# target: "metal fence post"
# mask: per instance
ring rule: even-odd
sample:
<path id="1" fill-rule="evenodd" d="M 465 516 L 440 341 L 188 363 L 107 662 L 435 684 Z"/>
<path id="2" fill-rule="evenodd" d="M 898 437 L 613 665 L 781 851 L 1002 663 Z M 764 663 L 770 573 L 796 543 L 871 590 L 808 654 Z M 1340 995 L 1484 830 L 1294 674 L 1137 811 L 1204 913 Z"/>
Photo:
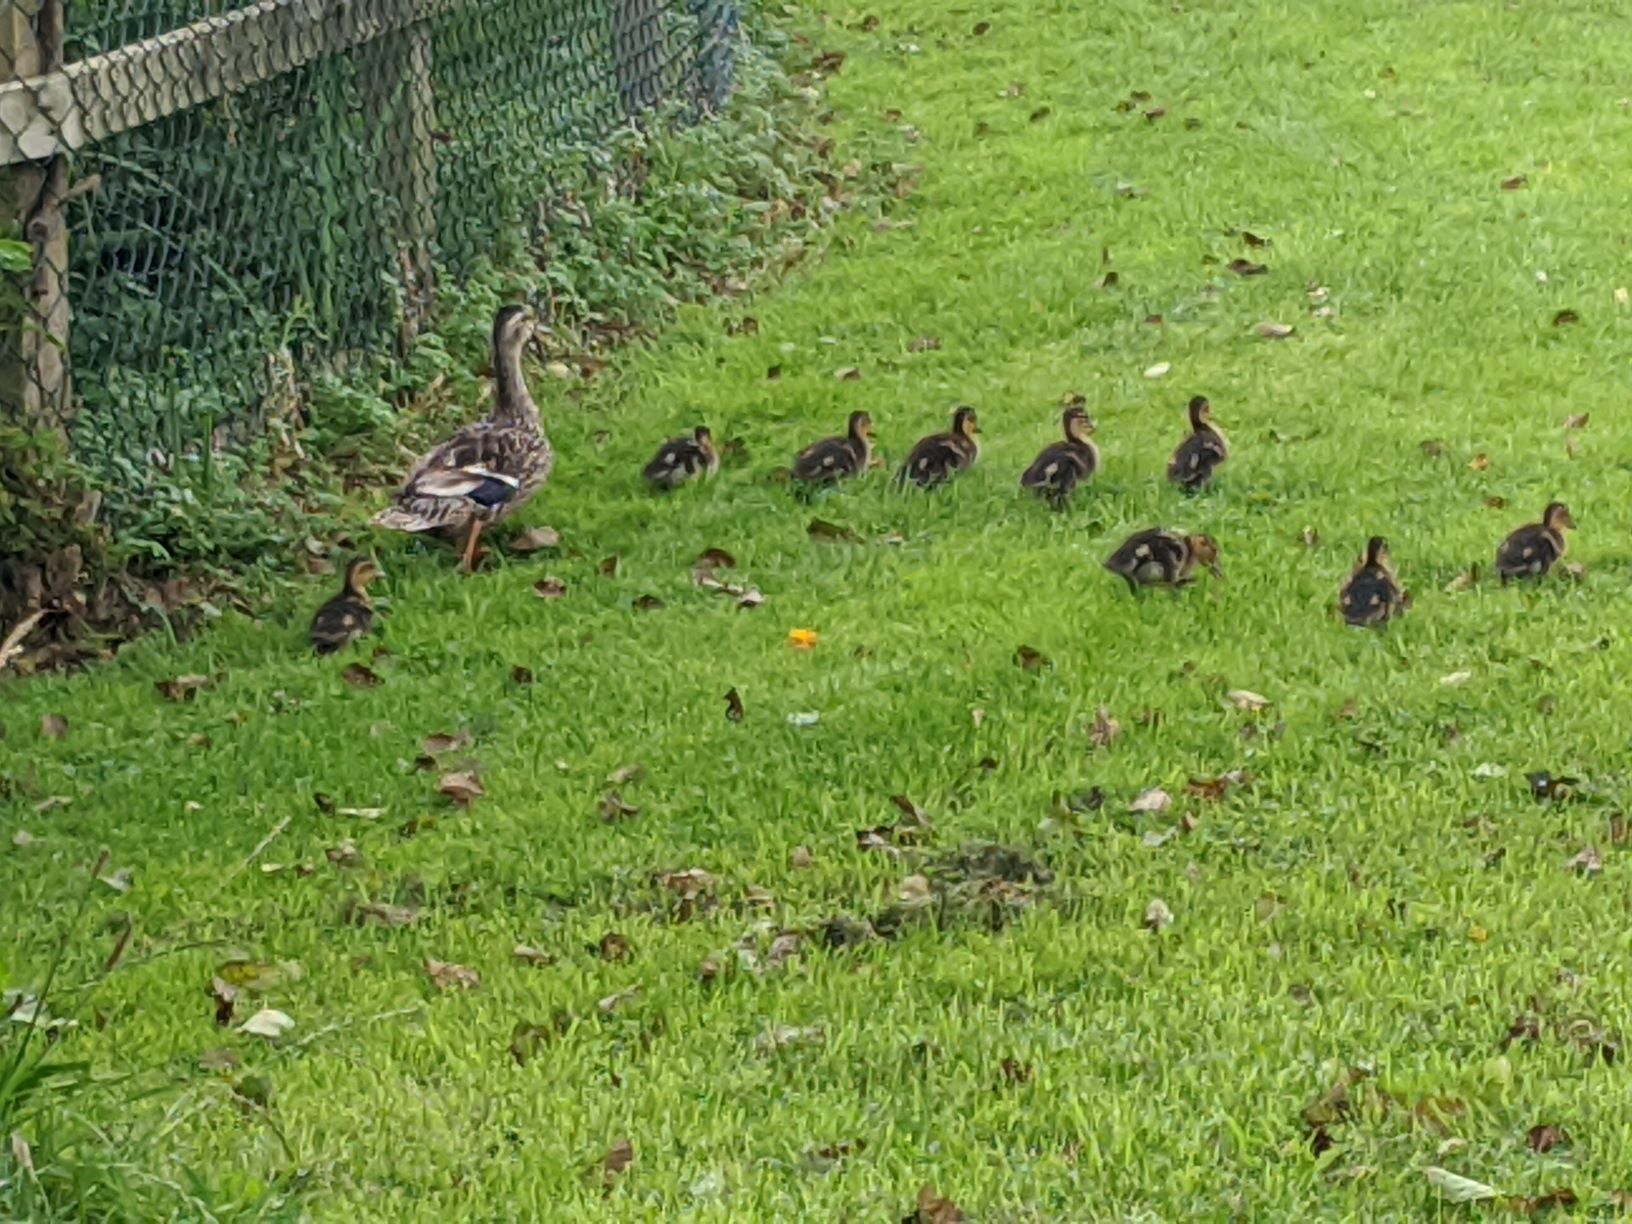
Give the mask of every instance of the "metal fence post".
<path id="1" fill-rule="evenodd" d="M 694 74 L 695 78 L 694 94 L 697 104 L 705 115 L 717 113 L 727 104 L 733 88 L 735 71 L 735 41 L 738 31 L 738 15 L 735 0 L 688 0 L 689 7 L 697 22 L 697 45 Z"/>
<path id="2" fill-rule="evenodd" d="M 67 158 L 59 153 L 41 160 L 20 162 L 0 170 L 0 224 L 9 224 L 32 249 L 32 270 L 20 278 L 21 302 L 0 303 L 0 406 L 27 428 L 60 430 L 66 425 L 70 404 L 68 345 L 71 316 L 65 281 L 68 259 L 68 233 L 64 215 L 67 191 Z M 8 70 L 13 80 L 58 70 L 62 65 L 63 0 L 0 0 L 0 70 Z"/>
<path id="3" fill-rule="evenodd" d="M 661 0 L 612 0 L 612 33 L 614 68 L 618 92 L 625 114 L 632 118 L 662 101 L 659 67 L 661 26 L 660 19 Z"/>
<path id="4" fill-rule="evenodd" d="M 399 347 L 406 350 L 433 309 L 435 293 L 433 250 L 436 227 L 436 157 L 431 33 L 425 22 L 417 22 L 364 45 L 359 56 L 359 84 L 368 113 L 376 117 L 374 132 L 379 182 L 397 204 L 393 224 L 405 300 Z"/>

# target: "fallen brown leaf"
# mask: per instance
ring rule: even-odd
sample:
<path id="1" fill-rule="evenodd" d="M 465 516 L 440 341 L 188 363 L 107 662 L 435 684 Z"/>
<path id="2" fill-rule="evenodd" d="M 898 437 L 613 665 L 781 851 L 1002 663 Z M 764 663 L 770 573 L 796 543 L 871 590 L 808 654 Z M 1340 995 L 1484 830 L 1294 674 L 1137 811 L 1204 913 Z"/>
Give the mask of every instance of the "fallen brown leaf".
<path id="1" fill-rule="evenodd" d="M 1052 667 L 1052 662 L 1042 653 L 1027 645 L 1022 645 L 1017 648 L 1014 657 L 1015 664 L 1024 670 L 1033 672 Z"/>
<path id="2" fill-rule="evenodd" d="M 607 932 L 600 940 L 597 946 L 598 955 L 604 960 L 610 962 L 624 962 L 632 956 L 632 946 L 625 936 L 617 932 Z"/>
<path id="3" fill-rule="evenodd" d="M 1226 265 L 1227 270 L 1239 276 L 1249 277 L 1267 274 L 1269 270 L 1268 266 L 1243 258 L 1236 258 Z"/>
<path id="4" fill-rule="evenodd" d="M 932 1185 L 926 1183 L 919 1191 L 913 1207 L 904 1217 L 903 1224 L 960 1224 L 966 1218 L 960 1208 L 949 1198 L 939 1195 Z"/>
<path id="5" fill-rule="evenodd" d="M 698 867 L 679 871 L 661 874 L 658 878 L 662 885 L 678 894 L 684 900 L 691 900 L 712 889 L 716 881 L 714 875 Z"/>
<path id="6" fill-rule="evenodd" d="M 623 990 L 602 998 L 597 1003 L 597 1009 L 604 1015 L 610 1015 L 625 1003 L 639 995 L 641 988 L 637 985 L 629 987 Z"/>
<path id="7" fill-rule="evenodd" d="M 1602 860 L 1599 852 L 1595 847 L 1589 844 L 1580 851 L 1565 864 L 1565 868 L 1583 875 L 1596 875 L 1602 871 Z"/>
<path id="8" fill-rule="evenodd" d="M 1492 462 L 1488 454 L 1481 452 L 1475 455 L 1469 462 L 1468 466 L 1471 470 L 1480 472 L 1488 470 L 1491 466 Z"/>
<path id="9" fill-rule="evenodd" d="M 654 611 L 661 610 L 666 606 L 663 600 L 651 594 L 643 594 L 635 599 L 632 604 L 633 610 L 644 611 Z"/>
<path id="10" fill-rule="evenodd" d="M 1137 814 L 1153 814 L 1165 811 L 1172 805 L 1172 798 L 1168 792 L 1159 787 L 1145 790 L 1138 795 L 1129 806 L 1129 812 Z"/>
<path id="11" fill-rule="evenodd" d="M 467 990 L 480 986 L 480 977 L 477 972 L 463 965 L 427 958 L 423 963 L 424 970 L 438 990 L 446 992 L 454 989 Z"/>
<path id="12" fill-rule="evenodd" d="M 1503 180 L 1500 185 L 1503 191 L 1518 191 L 1529 185 L 1527 175 L 1519 174 Z"/>
<path id="13" fill-rule="evenodd" d="M 557 547 L 560 542 L 559 532 L 549 526 L 537 526 L 520 533 L 510 540 L 509 547 L 511 552 L 524 555 L 538 551 Z"/>
<path id="14" fill-rule="evenodd" d="M 861 541 L 861 537 L 849 529 L 822 519 L 811 519 L 807 527 L 807 534 L 814 540 L 856 543 Z"/>
<path id="15" fill-rule="evenodd" d="M 521 665 L 514 665 L 511 670 L 510 676 L 512 683 L 523 686 L 530 685 L 534 682 L 534 674 L 531 669 Z"/>
<path id="16" fill-rule="evenodd" d="M 1097 709 L 1094 723 L 1089 733 L 1089 743 L 1091 748 L 1096 749 L 1107 748 L 1118 738 L 1122 730 L 1120 722 L 1111 716 L 1107 706 L 1102 704 Z"/>
<path id="17" fill-rule="evenodd" d="M 1291 337 L 1296 329 L 1292 325 L 1271 321 L 1264 321 L 1257 325 L 1255 330 L 1259 336 L 1268 339 L 1283 339 Z"/>
<path id="18" fill-rule="evenodd" d="M 69 727 L 68 719 L 58 714 L 46 714 L 41 716 L 40 723 L 40 734 L 47 739 L 61 740 L 67 735 Z"/>
<path id="19" fill-rule="evenodd" d="M 604 1186 L 609 1189 L 613 1186 L 618 1176 L 625 1172 L 634 1162 L 635 1154 L 631 1143 L 627 1138 L 617 1140 L 601 1160 L 599 1166 L 599 1174 Z"/>
<path id="20" fill-rule="evenodd" d="M 639 816 L 641 809 L 626 802 L 617 791 L 613 790 L 608 792 L 601 800 L 599 808 L 601 820 L 610 823 Z"/>
<path id="21" fill-rule="evenodd" d="M 402 927 L 410 925 L 416 921 L 418 912 L 415 907 L 394 905 L 385 903 L 358 903 L 354 902 L 347 906 L 349 920 L 358 925 L 372 924 L 389 927 Z"/>
<path id="22" fill-rule="evenodd" d="M 469 771 L 459 771 L 446 774 L 439 779 L 437 790 L 459 808 L 468 808 L 474 800 L 484 795 L 485 790 L 474 774 Z"/>
<path id="23" fill-rule="evenodd" d="M 834 377 L 841 381 L 859 381 L 862 377 L 862 373 L 860 369 L 856 367 L 844 367 L 834 371 Z"/>
<path id="24" fill-rule="evenodd" d="M 381 677 L 370 668 L 362 664 L 356 662 L 346 665 L 341 674 L 342 678 L 349 686 L 359 689 L 369 689 L 377 687 L 383 682 Z"/>
<path id="25" fill-rule="evenodd" d="M 1271 241 L 1256 234 L 1250 231 L 1242 231 L 1241 237 L 1249 247 L 1256 248 L 1263 248 L 1271 245 Z"/>
<path id="26" fill-rule="evenodd" d="M 235 1004 L 239 994 L 239 988 L 217 976 L 212 979 L 209 992 L 215 1003 L 215 1022 L 218 1027 L 229 1027 L 234 1019 Z"/>
<path id="27" fill-rule="evenodd" d="M 453 751 L 467 749 L 474 744 L 473 734 L 467 729 L 461 728 L 457 733 L 437 732 L 427 736 L 422 742 L 422 750 L 428 755 L 434 756 Z"/>
<path id="28" fill-rule="evenodd" d="M 191 701 L 199 690 L 209 686 L 212 682 L 211 678 L 204 675 L 191 674 L 156 682 L 154 687 L 165 699 L 174 702 Z"/>
<path id="29" fill-rule="evenodd" d="M 1569 1144 L 1569 1138 L 1560 1128 L 1550 1125 L 1539 1125 L 1531 1128 L 1527 1133 L 1526 1142 L 1530 1149 L 1538 1153 L 1546 1153 L 1559 1146 Z"/>
<path id="30" fill-rule="evenodd" d="M 550 954 L 529 945 L 517 944 L 513 950 L 513 956 L 527 964 L 540 967 L 549 965 L 553 962 L 553 958 Z"/>
<path id="31" fill-rule="evenodd" d="M 1561 309 L 1554 314 L 1551 324 L 1555 327 L 1569 326 L 1580 322 L 1579 313 L 1572 309 Z"/>
<path id="32" fill-rule="evenodd" d="M 743 720 L 745 712 L 742 700 L 737 689 L 733 686 L 724 697 L 727 704 L 726 716 L 728 720 L 735 723 Z"/>
<path id="33" fill-rule="evenodd" d="M 555 600 L 564 597 L 567 592 L 567 586 L 563 580 L 554 576 L 547 576 L 533 584 L 533 592 L 538 598 L 546 600 Z"/>
<path id="34" fill-rule="evenodd" d="M 925 335 L 917 337 L 908 346 L 909 352 L 919 352 L 936 351 L 942 349 L 942 340 L 938 337 Z"/>
<path id="35" fill-rule="evenodd" d="M 1154 898 L 1147 906 L 1142 924 L 1149 930 L 1158 933 L 1173 923 L 1175 919 L 1172 911 L 1161 898 Z"/>

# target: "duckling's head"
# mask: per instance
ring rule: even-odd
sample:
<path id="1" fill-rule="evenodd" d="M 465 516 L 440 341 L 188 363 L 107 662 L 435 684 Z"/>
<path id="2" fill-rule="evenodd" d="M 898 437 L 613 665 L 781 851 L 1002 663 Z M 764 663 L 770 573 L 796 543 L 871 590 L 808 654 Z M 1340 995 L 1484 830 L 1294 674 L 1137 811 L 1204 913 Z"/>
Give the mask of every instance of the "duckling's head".
<path id="1" fill-rule="evenodd" d="M 971 439 L 975 438 L 979 433 L 977 417 L 975 409 L 968 406 L 959 406 L 954 413 L 952 421 L 952 432 L 960 436 Z"/>
<path id="2" fill-rule="evenodd" d="M 1220 562 L 1219 546 L 1214 538 L 1205 534 L 1186 536 L 1186 541 L 1191 554 L 1197 563 L 1205 565 L 1214 576 L 1221 579 L 1224 577 Z"/>
<path id="3" fill-rule="evenodd" d="M 1204 396 L 1197 395 L 1191 398 L 1188 405 L 1189 420 L 1193 430 L 1199 430 L 1210 424 L 1212 420 L 1212 412 L 1209 400 Z"/>
<path id="4" fill-rule="evenodd" d="M 693 432 L 693 437 L 697 444 L 705 450 L 713 450 L 712 432 L 707 425 L 698 425 Z"/>
<path id="5" fill-rule="evenodd" d="M 848 431 L 851 436 L 864 439 L 870 439 L 873 435 L 873 423 L 869 413 L 862 411 L 856 411 L 851 414 L 848 421 Z"/>
<path id="6" fill-rule="evenodd" d="M 1065 436 L 1072 441 L 1080 441 L 1095 431 L 1095 423 L 1084 407 L 1075 403 L 1065 409 L 1062 420 Z"/>
<path id="7" fill-rule="evenodd" d="M 529 305 L 509 304 L 500 308 L 495 317 L 493 332 L 494 351 L 501 353 L 519 352 L 534 336 L 538 326 L 537 314 Z"/>
<path id="8" fill-rule="evenodd" d="M 366 596 L 368 585 L 380 576 L 380 572 L 375 562 L 370 557 L 356 556 L 348 562 L 345 573 L 345 588 L 351 594 L 358 597 Z"/>
<path id="9" fill-rule="evenodd" d="M 1567 505 L 1561 502 L 1552 502 L 1547 507 L 1543 517 L 1543 523 L 1549 529 L 1555 532 L 1561 532 L 1566 529 L 1573 529 L 1577 526 Z"/>
<path id="10" fill-rule="evenodd" d="M 1365 565 L 1386 568 L 1389 564 L 1389 551 L 1385 538 L 1378 536 L 1369 538 L 1365 554 Z"/>

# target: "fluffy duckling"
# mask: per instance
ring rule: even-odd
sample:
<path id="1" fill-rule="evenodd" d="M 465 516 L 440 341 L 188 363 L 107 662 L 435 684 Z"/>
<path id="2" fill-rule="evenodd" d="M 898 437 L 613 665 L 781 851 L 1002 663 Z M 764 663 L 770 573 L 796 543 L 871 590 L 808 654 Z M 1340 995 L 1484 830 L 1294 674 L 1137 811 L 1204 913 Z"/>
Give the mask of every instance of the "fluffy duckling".
<path id="1" fill-rule="evenodd" d="M 665 441 L 643 471 L 644 479 L 659 489 L 671 490 L 693 479 L 706 475 L 713 475 L 719 468 L 719 453 L 712 438 L 711 430 L 705 426 L 697 426 L 689 436 L 684 435 Z"/>
<path id="2" fill-rule="evenodd" d="M 1135 593 L 1140 585 L 1167 585 L 1177 589 L 1194 581 L 1197 565 L 1205 565 L 1215 577 L 1223 579 L 1217 542 L 1208 535 L 1185 535 L 1159 528 L 1151 528 L 1134 533 L 1105 561 L 1105 569 L 1123 578 Z"/>
<path id="3" fill-rule="evenodd" d="M 1496 569 L 1503 585 L 1516 578 L 1545 575 L 1566 553 L 1565 531 L 1577 527 L 1570 511 L 1564 503 L 1553 502 L 1548 505 L 1540 522 L 1521 526 L 1506 537 L 1498 547 L 1496 555 Z"/>
<path id="4" fill-rule="evenodd" d="M 1339 606 L 1344 619 L 1350 626 L 1372 626 L 1382 624 L 1393 616 L 1409 607 L 1409 597 L 1400 585 L 1391 564 L 1388 547 L 1383 537 L 1371 537 L 1365 552 L 1340 590 Z"/>
<path id="5" fill-rule="evenodd" d="M 896 482 L 898 487 L 910 480 L 921 488 L 932 488 L 947 482 L 957 473 L 972 466 L 979 454 L 978 425 L 975 409 L 961 405 L 954 411 L 950 431 L 930 435 L 920 440 L 909 453 L 898 474 Z"/>
<path id="6" fill-rule="evenodd" d="M 1228 457 L 1228 444 L 1223 434 L 1213 422 L 1210 404 L 1205 396 L 1195 396 L 1189 401 L 1188 414 L 1192 432 L 1175 450 L 1168 469 L 1168 479 L 1187 491 L 1198 491 L 1210 483 L 1217 469 Z"/>
<path id="7" fill-rule="evenodd" d="M 1098 450 L 1088 436 L 1095 430 L 1094 422 L 1081 404 L 1073 404 L 1064 411 L 1062 421 L 1064 440 L 1053 443 L 1044 448 L 1020 478 L 1021 486 L 1047 498 L 1056 508 L 1062 507 L 1078 484 L 1091 478 L 1097 471 L 1099 460 Z"/>
<path id="8" fill-rule="evenodd" d="M 391 505 L 374 517 L 374 524 L 394 530 L 465 538 L 461 569 L 468 574 L 475 568 L 478 538 L 485 526 L 507 518 L 536 495 L 553 471 L 554 453 L 522 371 L 522 354 L 541 327 L 535 313 L 525 306 L 509 305 L 498 310 L 493 327 L 494 370 L 493 405 L 487 417 L 460 429 L 426 455 L 410 473 Z"/>
<path id="9" fill-rule="evenodd" d="M 332 654 L 369 633 L 373 627 L 374 609 L 367 587 L 380 574 L 376 564 L 366 557 L 355 557 L 347 564 L 341 590 L 319 607 L 313 617 L 310 628 L 310 640 L 315 651 L 320 655 Z"/>
<path id="10" fill-rule="evenodd" d="M 870 415 L 863 410 L 850 414 L 846 434 L 822 439 L 805 448 L 795 457 L 792 473 L 795 480 L 812 485 L 831 484 L 863 474 L 871 461 L 873 424 Z"/>

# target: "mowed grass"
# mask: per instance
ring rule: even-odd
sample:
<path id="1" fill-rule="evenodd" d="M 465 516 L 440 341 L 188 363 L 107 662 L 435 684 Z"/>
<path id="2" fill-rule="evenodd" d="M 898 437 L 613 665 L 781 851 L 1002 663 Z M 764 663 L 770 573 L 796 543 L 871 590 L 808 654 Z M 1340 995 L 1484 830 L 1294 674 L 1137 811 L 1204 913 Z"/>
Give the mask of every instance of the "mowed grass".
<path id="1" fill-rule="evenodd" d="M 0 952 L 18 982 L 37 984 L 87 864 L 104 845 L 134 885 L 99 893 L 57 1010 L 80 1021 L 64 1048 L 157 1091 L 118 1116 L 232 1200 L 273 1182 L 322 1218 L 900 1218 L 926 1182 L 981 1219 L 1396 1217 L 1435 1210 L 1423 1166 L 1441 1165 L 1520 1197 L 1569 1187 L 1587 1209 L 1632 1185 L 1632 1087 L 1609 1046 L 1628 1028 L 1627 852 L 1611 835 L 1628 783 L 1632 495 L 1625 199 L 1627 20 L 1616 5 L 1032 3 L 900 4 L 806 15 L 813 49 L 848 53 L 830 87 L 840 144 L 896 108 L 920 136 L 896 155 L 924 169 L 890 229 L 852 221 L 829 256 L 761 300 L 688 314 L 663 342 L 618 364 L 575 406 L 537 380 L 561 463 L 526 521 L 556 526 L 563 550 L 457 579 L 450 554 L 383 540 L 388 658 L 307 656 L 303 607 L 276 625 L 228 621 L 185 648 L 149 642 L 90 674 L 6 685 Z M 898 495 L 881 476 L 807 507 L 765 475 L 866 407 L 892 461 L 964 400 L 979 408 L 987 447 L 976 470 L 937 496 Z M 984 841 L 1022 848 L 1055 872 L 1028 911 L 995 933 L 958 907 L 893 939 L 830 951 L 820 928 L 836 915 L 877 916 L 936 855 Z M 1554 496 L 1572 505 L 1585 581 L 1442 590 Z M 1134 599 L 1099 564 L 1126 532 L 1159 523 L 1214 533 L 1228 580 Z M 1022 498 L 1015 480 L 1075 390 L 1097 416 L 1104 472 L 1062 515 Z M 1347 630 L 1330 613 L 1336 588 L 1370 533 L 1386 534 L 1416 608 L 1384 633 Z M 655 500 L 635 478 L 657 440 L 702 420 L 748 449 L 712 483 Z M 302 967 L 237 1010 L 278 1007 L 298 1024 L 278 1045 L 216 1029 L 209 980 L 230 955 Z M 1161 479 L 1190 394 L 1207 393 L 1236 450 L 1214 491 L 1186 500 Z M 413 764 L 426 734 L 469 729 L 486 796 L 458 811 Z M 709 546 L 727 549 L 766 602 L 746 612 L 691 582 L 691 560 Z M 855 831 L 900 820 L 895 793 L 921 804 L 933 831 L 899 858 L 858 849 Z M 1304 1109 L 1355 1069 L 1369 1071 L 1316 1148 Z M 654 876 L 696 867 L 716 880 L 694 915 Z M 348 922 L 348 897 L 417 908 L 406 927 Z M 421 968 L 427 957 L 470 966 L 481 986 L 442 994 Z M 187 672 L 222 676 L 188 704 L 164 702 L 153 683 Z M 1529 770 L 1579 777 L 1578 802 L 1538 802 Z M 234 1100 L 245 1073 L 276 1086 L 270 1114 Z M 1215 802 L 1186 787 L 1235 769 L 1252 779 Z M 125 914 L 137 923 L 123 966 L 98 978 Z M 604 1186 L 600 1160 L 626 1138 L 635 1160 Z M 862 542 L 812 541 L 813 515 L 851 529 Z M 1099 705 L 1123 726 L 1109 747 L 1089 742 Z M 1175 796 L 1164 814 L 1126 812 L 1152 786 Z M 767 954 L 783 931 L 813 933 L 780 965 Z M 782 1027 L 820 1030 L 772 1052 L 760 1038 Z M 200 1071 L 200 1055 L 229 1046 L 237 1071 Z M 348 686 L 347 662 L 373 665 L 379 687 Z M 1543 1125 L 1569 1140 L 1539 1154 L 1526 1136 Z M 1158 934 L 1143 925 L 1155 897 L 1174 915 Z M 1239 688 L 1272 703 L 1254 714 L 1225 699 Z M 610 788 L 639 814 L 602 820 Z M 549 573 L 569 588 L 552 602 L 531 591 Z M 796 626 L 821 635 L 813 652 L 785 644 Z M 608 932 L 628 940 L 626 960 L 600 955 Z M 1590 844 L 1601 873 L 1565 867 Z M 1539 1036 L 1506 1043 L 1527 1012 Z M 1017 667 L 1022 644 L 1053 665 Z"/>

